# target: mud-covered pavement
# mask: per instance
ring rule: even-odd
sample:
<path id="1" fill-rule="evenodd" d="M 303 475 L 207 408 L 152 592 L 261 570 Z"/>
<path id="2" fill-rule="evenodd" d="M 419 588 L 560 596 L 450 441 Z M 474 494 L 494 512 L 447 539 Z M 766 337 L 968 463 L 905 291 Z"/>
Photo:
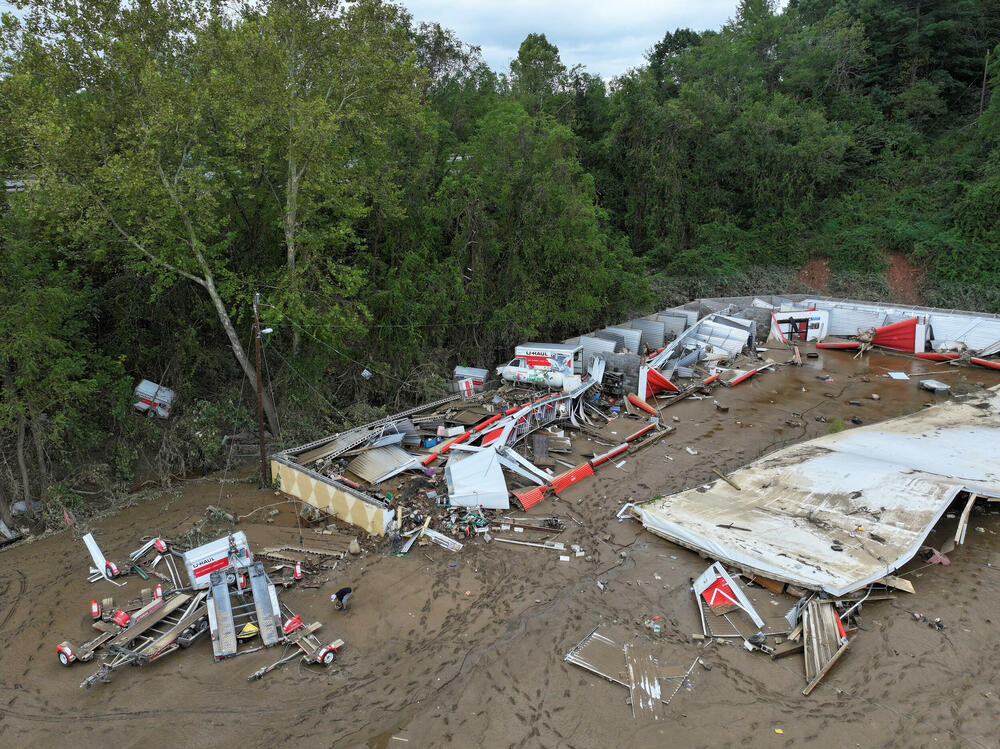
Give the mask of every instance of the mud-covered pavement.
<path id="1" fill-rule="evenodd" d="M 245 677 L 281 656 L 281 648 L 214 663 L 207 639 L 146 668 L 118 671 L 111 682 L 83 691 L 77 686 L 96 664 L 59 665 L 54 647 L 63 639 L 88 639 L 90 598 L 136 595 L 145 584 L 133 576 L 125 589 L 86 582 L 89 557 L 70 531 L 0 552 L 0 747 L 88 746 L 509 747 L 731 746 L 996 747 L 1000 694 L 1000 523 L 998 514 L 974 516 L 965 547 L 951 553 L 951 567 L 909 565 L 916 593 L 866 606 L 852 647 L 811 696 L 803 697 L 804 675 L 800 656 L 777 661 L 744 650 L 738 641 L 705 643 L 690 640 L 701 629 L 689 583 L 708 563 L 614 515 L 622 503 L 696 486 L 785 444 L 826 433 L 832 420 L 857 416 L 867 424 L 913 411 L 936 399 L 914 381 L 889 381 L 885 371 L 935 372 L 936 378 L 969 387 L 998 384 L 1000 373 L 949 368 L 876 353 L 856 362 L 849 353 L 826 352 L 800 369 L 782 368 L 706 399 L 681 402 L 663 412 L 673 434 L 536 507 L 531 514 L 563 516 L 567 529 L 557 540 L 582 546 L 587 556 L 560 562 L 558 552 L 473 540 L 457 555 L 433 545 L 416 547 L 403 559 L 372 552 L 343 560 L 321 589 L 292 589 L 280 595 L 305 621 L 323 621 L 322 639 L 344 638 L 347 645 L 331 668 L 290 663 L 254 683 Z M 700 655 L 712 670 L 697 666 L 657 723 L 634 721 L 623 689 L 562 661 L 565 652 L 602 621 L 643 632 L 636 621 L 656 613 L 667 621 L 662 646 L 688 662 Z M 208 476 L 96 523 L 96 534 L 109 557 L 122 558 L 145 535 L 174 535 L 202 516 L 208 503 L 239 513 L 280 500 L 270 492 Z M 284 505 L 275 526 L 243 523 L 254 545 L 288 534 L 295 523 L 291 505 Z M 356 588 L 350 610 L 340 614 L 330 606 L 329 594 L 345 584 Z M 606 426 L 609 441 L 635 430 L 635 421 Z M 945 630 L 932 629 L 909 612 L 942 618 Z M 783 595 L 771 606 L 782 614 L 792 601 Z M 577 433 L 577 449 L 598 450 Z M 725 414 L 713 407 L 713 398 L 730 408 Z"/>

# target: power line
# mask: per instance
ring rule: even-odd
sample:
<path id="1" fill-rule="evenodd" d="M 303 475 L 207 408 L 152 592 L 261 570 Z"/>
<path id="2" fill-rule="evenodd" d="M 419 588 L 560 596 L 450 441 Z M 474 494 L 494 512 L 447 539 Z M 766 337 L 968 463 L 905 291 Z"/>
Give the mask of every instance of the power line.
<path id="1" fill-rule="evenodd" d="M 302 332 L 311 338 L 332 351 L 341 357 L 356 364 L 373 373 L 400 383 L 406 385 L 406 381 L 402 380 L 395 376 L 386 374 L 375 369 L 373 365 L 363 363 L 346 354 L 314 335 L 299 324 L 284 312 L 280 310 L 272 304 L 268 303 L 265 304 L 278 312 L 294 326 Z"/>
<path id="2" fill-rule="evenodd" d="M 270 392 L 271 400 L 272 404 L 276 404 L 273 387 L 273 380 L 270 373 L 264 347 L 262 345 L 261 352 L 261 357 L 264 363 L 264 366 L 268 381 L 268 388 Z M 277 409 L 275 406 L 275 419 L 278 429 L 278 438 L 283 441 L 283 435 Z"/>
<path id="3" fill-rule="evenodd" d="M 364 324 L 365 329 L 400 328 L 423 328 L 456 327 L 489 324 L 489 320 L 457 322 L 452 321 L 437 323 L 396 323 Z M 332 329 L 350 329 L 358 326 L 354 324 L 345 323 L 340 325 L 328 325 Z M 312 295 L 319 296 L 314 292 L 304 291 L 300 291 L 299 294 Z M 278 287 L 271 285 L 261 285 L 265 288 L 278 289 Z M 277 308 L 269 304 L 272 308 L 277 310 Z"/>
<path id="4" fill-rule="evenodd" d="M 276 349 L 274 353 L 305 383 L 307 387 L 311 390 L 344 420 L 349 426 L 354 427 L 357 425 L 335 406 L 309 382 L 309 380 L 296 370 L 294 366 Z"/>

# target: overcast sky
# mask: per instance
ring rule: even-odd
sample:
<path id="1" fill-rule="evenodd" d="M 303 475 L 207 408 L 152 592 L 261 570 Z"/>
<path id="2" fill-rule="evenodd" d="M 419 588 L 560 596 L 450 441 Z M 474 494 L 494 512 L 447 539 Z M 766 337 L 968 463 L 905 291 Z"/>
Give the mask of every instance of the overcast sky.
<path id="1" fill-rule="evenodd" d="M 670 30 L 686 27 L 696 30 L 717 29 L 734 14 L 738 0 L 564 0 L 398 0 L 410 10 L 416 22 L 436 22 L 455 31 L 463 42 L 481 47 L 484 60 L 497 72 L 506 72 L 522 41 L 530 33 L 544 33 L 549 42 L 557 46 L 563 63 L 569 66 L 582 63 L 590 73 L 610 78 L 644 63 L 644 54 Z"/>
<path id="2" fill-rule="evenodd" d="M 549 41 L 559 48 L 562 61 L 567 67 L 582 63 L 590 73 L 610 78 L 645 63 L 644 55 L 667 31 L 687 27 L 695 30 L 718 29 L 734 14 L 737 0 L 395 0 L 408 8 L 416 22 L 436 22 L 456 32 L 463 42 L 480 47 L 485 61 L 497 72 L 507 72 L 520 44 L 529 33 L 544 33 Z M 0 0 L 0 11 L 13 11 L 7 0 Z"/>

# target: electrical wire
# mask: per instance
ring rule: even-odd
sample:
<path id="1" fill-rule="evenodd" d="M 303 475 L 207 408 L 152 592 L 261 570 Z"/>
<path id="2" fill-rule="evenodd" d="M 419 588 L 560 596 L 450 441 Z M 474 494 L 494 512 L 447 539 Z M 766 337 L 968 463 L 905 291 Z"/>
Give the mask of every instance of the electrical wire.
<path id="1" fill-rule="evenodd" d="M 332 351 L 341 357 L 356 364 L 373 373 L 400 383 L 406 385 L 406 381 L 379 371 L 373 368 L 373 365 L 363 363 L 344 353 L 316 336 L 307 330 L 289 316 L 270 303 L 265 302 L 266 305 L 278 312 L 294 326 L 314 340 Z"/>
<path id="2" fill-rule="evenodd" d="M 298 372 L 288 359 L 285 357 L 276 349 L 274 353 L 300 378 L 307 387 L 311 390 L 345 421 L 352 428 L 357 425 L 335 406 L 313 386 L 305 376 Z"/>
<path id="3" fill-rule="evenodd" d="M 220 483 L 220 490 L 219 497 L 216 504 L 223 509 L 222 499 L 226 484 L 227 476 L 236 442 L 234 439 L 230 444 L 230 449 L 228 453 L 222 479 Z M 234 414 L 236 408 L 242 401 L 246 383 L 250 376 L 244 371 L 244 377 L 241 381 L 241 387 L 239 397 L 234 408 Z M 251 331 L 251 341 L 253 333 Z"/>
<path id="4" fill-rule="evenodd" d="M 480 320 L 476 321 L 456 322 L 426 323 L 383 323 L 365 326 L 370 329 L 393 328 L 426 328 L 455 327 L 479 325 L 487 325 L 490 321 L 488 320 Z M 350 324 L 343 324 L 341 325 L 333 325 L 327 326 L 333 329 L 349 329 L 357 326 Z M 278 289 L 278 287 L 271 285 L 261 285 L 265 288 Z M 307 295 L 314 294 L 314 292 L 303 291 L 298 293 Z"/>
<path id="5" fill-rule="evenodd" d="M 264 368 L 267 376 L 268 384 L 268 389 L 270 393 L 272 405 L 276 403 L 273 387 L 273 380 L 270 373 L 268 363 L 266 358 L 264 345 L 261 345 L 261 357 L 264 363 Z M 278 438 L 283 441 L 283 435 L 280 420 L 277 410 L 275 406 L 275 419 L 278 430 Z"/>

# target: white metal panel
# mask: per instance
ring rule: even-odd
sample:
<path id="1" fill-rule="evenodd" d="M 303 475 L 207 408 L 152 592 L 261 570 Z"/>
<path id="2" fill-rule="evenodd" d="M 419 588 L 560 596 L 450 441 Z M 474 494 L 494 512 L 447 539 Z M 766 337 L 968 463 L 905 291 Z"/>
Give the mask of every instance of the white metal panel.
<path id="1" fill-rule="evenodd" d="M 859 330 L 864 330 L 874 327 L 879 327 L 883 325 L 886 318 L 885 310 L 871 309 L 862 309 L 842 307 L 828 307 L 830 315 L 829 332 L 832 336 L 856 336 Z"/>
<path id="2" fill-rule="evenodd" d="M 665 333 L 671 332 L 677 335 L 684 331 L 688 325 L 687 316 L 681 314 L 665 313 L 656 314 L 656 319 L 664 324 Z"/>
<path id="3" fill-rule="evenodd" d="M 457 453 L 449 458 L 445 473 L 450 504 L 454 506 L 505 509 L 509 508 L 508 492 L 498 454 L 493 450 L 484 450 L 470 454 Z"/>
<path id="4" fill-rule="evenodd" d="M 636 354 L 640 353 L 641 331 L 629 328 L 615 327 L 604 328 L 604 332 L 620 335 L 622 338 L 626 347 L 630 353 Z"/>
<path id="5" fill-rule="evenodd" d="M 663 323 L 655 320 L 639 318 L 631 321 L 631 326 L 641 332 L 641 338 L 640 343 L 645 344 L 654 349 L 660 349 L 664 344 L 664 335 L 665 329 Z"/>
<path id="6" fill-rule="evenodd" d="M 588 368 L 594 355 L 602 354 L 613 353 L 615 348 L 615 343 L 604 339 L 588 336 L 580 336 L 580 343 L 583 347 L 583 366 Z"/>
<path id="7" fill-rule="evenodd" d="M 995 459 L 1000 435 L 1000 393 L 994 388 L 969 400 L 944 404 L 886 422 L 829 435 L 777 451 L 730 475 L 742 492 L 721 481 L 644 504 L 638 508 L 645 526 L 651 531 L 711 557 L 780 580 L 841 595 L 886 576 L 912 558 L 958 492 L 964 489 L 1000 497 L 1000 463 Z M 830 547 L 838 540 L 844 548 L 840 552 Z"/>

